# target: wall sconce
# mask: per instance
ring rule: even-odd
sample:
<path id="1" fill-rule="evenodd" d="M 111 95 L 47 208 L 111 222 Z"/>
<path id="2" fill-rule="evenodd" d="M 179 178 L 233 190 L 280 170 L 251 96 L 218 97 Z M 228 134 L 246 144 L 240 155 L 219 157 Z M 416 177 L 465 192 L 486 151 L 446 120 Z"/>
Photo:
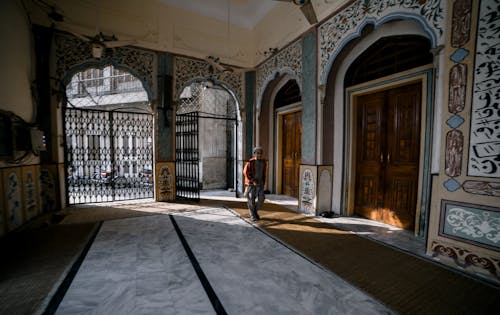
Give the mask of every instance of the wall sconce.
<path id="1" fill-rule="evenodd" d="M 323 84 L 322 84 L 318 86 L 319 98 L 321 104 L 322 104 L 323 106 L 326 95 L 326 86 Z"/>
<path id="2" fill-rule="evenodd" d="M 92 43 L 92 56 L 97 59 L 103 58 L 102 57 L 104 52 L 105 46 L 99 43 Z"/>
<path id="3" fill-rule="evenodd" d="M 214 85 L 214 81 L 211 79 L 206 80 L 208 81 L 203 82 L 203 89 L 208 89 L 213 87 Z"/>
<path id="4" fill-rule="evenodd" d="M 270 48 L 266 50 L 263 52 L 258 53 L 265 56 L 263 57 L 267 57 L 266 58 L 276 54 L 279 50 L 278 48 Z"/>

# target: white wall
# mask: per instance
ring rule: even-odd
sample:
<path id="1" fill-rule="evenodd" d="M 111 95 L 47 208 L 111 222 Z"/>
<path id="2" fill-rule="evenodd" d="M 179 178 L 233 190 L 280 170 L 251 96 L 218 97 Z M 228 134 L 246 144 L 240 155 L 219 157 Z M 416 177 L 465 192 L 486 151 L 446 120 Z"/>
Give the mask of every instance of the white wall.
<path id="1" fill-rule="evenodd" d="M 300 7 L 291 3 L 283 2 L 278 2 L 278 4 L 270 11 L 268 15 L 264 17 L 254 29 L 255 45 L 255 63 L 260 63 L 266 58 L 262 53 L 271 48 L 282 48 L 303 34 L 314 26 L 310 25 L 300 10 Z M 338 0 L 334 1 L 318 0 L 312 0 L 313 5 L 319 22 L 324 19 L 350 1 L 348 0 Z"/>
<path id="2" fill-rule="evenodd" d="M 102 32 L 106 35 L 116 35 L 121 41 L 130 39 L 138 41 L 134 46 L 199 58 L 204 58 L 210 55 L 217 56 L 225 63 L 248 67 L 253 66 L 254 54 L 254 43 L 253 34 L 251 30 L 232 25 L 228 32 L 227 23 L 195 14 L 189 11 L 169 6 L 153 0 L 144 1 L 130 0 L 85 0 L 53 0 L 54 6 L 64 17 L 64 23 L 57 23 L 56 28 L 90 36 Z M 47 13 L 45 8 L 28 3 L 34 23 L 49 26 L 51 22 L 47 17 Z"/>
<path id="3" fill-rule="evenodd" d="M 297 5 L 290 3 L 277 1 L 275 6 L 252 30 L 234 25 L 228 26 L 226 22 L 202 16 L 183 9 L 172 7 L 155 0 L 141 1 L 139 6 L 137 0 L 53 0 L 54 6 L 65 16 L 65 22 L 57 25 L 61 30 L 68 26 L 72 30 L 85 35 L 94 35 L 101 31 L 107 35 L 114 34 L 120 39 L 137 39 L 136 46 L 161 51 L 201 58 L 212 55 L 220 58 L 223 63 L 245 67 L 253 67 L 268 57 L 262 53 L 270 48 L 282 48 L 305 32 L 313 27 L 307 21 Z M 312 0 L 319 21 L 325 18 L 345 4 L 348 0 L 327 1 L 323 0 Z M 49 26 L 50 22 L 47 18 L 47 12 L 43 12 L 40 7 L 31 5 L 30 12 L 35 23 Z"/>
<path id="4" fill-rule="evenodd" d="M 33 104 L 30 85 L 32 80 L 32 54 L 31 56 L 32 43 L 30 26 L 20 0 L 0 0 L 0 67 L 1 71 L 0 80 L 0 110 L 10 111 L 19 116 L 29 123 L 36 119 Z"/>

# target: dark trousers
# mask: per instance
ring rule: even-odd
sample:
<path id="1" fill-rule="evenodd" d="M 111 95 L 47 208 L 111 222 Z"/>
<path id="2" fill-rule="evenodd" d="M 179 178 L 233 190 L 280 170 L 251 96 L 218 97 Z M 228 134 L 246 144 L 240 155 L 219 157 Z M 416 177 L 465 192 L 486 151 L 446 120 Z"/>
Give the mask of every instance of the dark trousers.
<path id="1" fill-rule="evenodd" d="M 250 217 L 254 219 L 259 218 L 258 213 L 258 211 L 261 207 L 264 202 L 265 197 L 264 194 L 264 189 L 263 185 L 250 185 L 248 194 L 247 198 L 247 202 L 249 210 Z"/>

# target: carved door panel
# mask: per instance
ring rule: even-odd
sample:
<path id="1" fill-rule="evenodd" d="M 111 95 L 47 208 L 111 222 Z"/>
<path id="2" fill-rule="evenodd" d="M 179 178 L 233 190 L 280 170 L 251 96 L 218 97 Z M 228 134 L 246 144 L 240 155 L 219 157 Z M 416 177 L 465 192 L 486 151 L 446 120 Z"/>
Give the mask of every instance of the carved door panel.
<path id="1" fill-rule="evenodd" d="M 282 135 L 283 135 L 282 142 L 282 155 L 283 159 L 282 164 L 283 165 L 282 172 L 282 186 L 283 194 L 295 197 L 298 197 L 299 175 L 299 166 L 301 162 L 301 138 L 302 134 L 301 117 L 301 112 L 297 112 L 289 114 L 283 116 L 283 122 L 282 126 L 283 130 Z"/>
<path id="2" fill-rule="evenodd" d="M 385 92 L 357 97 L 357 104 L 358 115 L 357 120 L 357 137 L 356 156 L 357 160 L 356 177 L 355 208 L 355 213 L 363 217 L 375 220 L 381 220 L 378 209 L 381 203 L 382 189 L 381 185 L 382 167 L 381 159 L 383 159 L 384 145 L 383 137 L 385 133 Z"/>
<path id="3" fill-rule="evenodd" d="M 358 125 L 356 165 L 356 172 L 355 213 L 361 216 L 408 229 L 414 229 L 415 213 L 418 185 L 418 173 L 420 138 L 420 118 L 421 84 L 418 83 L 374 94 L 358 97 L 356 101 L 358 113 L 357 121 Z"/>
<path id="4" fill-rule="evenodd" d="M 408 229 L 414 229 L 415 214 L 418 186 L 418 175 L 420 140 L 420 118 L 421 84 L 414 84 L 388 91 L 387 99 L 388 105 L 387 138 L 387 147 L 385 161 L 384 204 L 383 221 L 390 224 Z"/>
<path id="5" fill-rule="evenodd" d="M 301 162 L 301 150 L 302 128 L 302 123 L 301 116 L 302 118 L 301 112 L 295 112 L 295 132 L 294 145 L 295 149 L 294 172 L 294 195 L 297 199 L 299 194 L 299 189 L 300 177 L 299 170 Z"/>

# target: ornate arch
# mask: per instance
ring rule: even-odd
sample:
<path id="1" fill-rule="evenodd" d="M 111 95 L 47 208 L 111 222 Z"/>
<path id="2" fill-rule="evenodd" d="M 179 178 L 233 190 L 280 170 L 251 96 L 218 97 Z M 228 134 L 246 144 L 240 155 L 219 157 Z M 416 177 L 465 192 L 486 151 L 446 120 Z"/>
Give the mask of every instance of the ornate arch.
<path id="1" fill-rule="evenodd" d="M 331 69 L 327 72 L 336 71 L 326 75 L 333 75 L 327 83 L 325 88 L 333 92 L 332 96 L 328 105 L 333 107 L 333 114 L 332 112 L 334 130 L 332 131 L 333 135 L 329 142 L 325 142 L 323 138 L 319 141 L 325 145 L 331 145 L 334 149 L 331 156 L 333 164 L 338 166 L 334 168 L 333 174 L 332 201 L 332 209 L 339 213 L 346 210 L 343 200 L 348 200 L 345 194 L 347 191 L 346 186 L 342 181 L 346 178 L 343 174 L 349 166 L 347 159 L 346 152 L 351 152 L 340 148 L 344 148 L 350 143 L 348 138 L 346 129 L 350 125 L 345 121 L 351 111 L 348 107 L 349 101 L 345 93 L 344 78 L 349 68 L 362 53 L 375 43 L 382 38 L 387 37 L 403 35 L 416 35 L 428 38 L 428 34 L 417 21 L 410 19 L 397 21 L 395 25 L 382 24 L 360 40 L 354 47 L 350 47 L 349 54 L 342 59 L 334 60 L 336 62 L 334 71 Z M 428 76 L 428 70 L 422 70 L 422 72 L 409 74 L 405 78 L 416 75 Z M 427 97 L 427 107 L 432 103 Z M 423 154 L 430 154 L 430 149 Z M 429 129 L 430 124 L 430 117 L 427 126 Z"/>
<path id="2" fill-rule="evenodd" d="M 436 47 L 444 42 L 444 26 L 446 22 L 444 14 L 446 1 L 438 0 L 429 0 L 425 1 L 417 0 L 390 1 L 382 0 L 375 0 L 371 1 L 357 0 L 353 4 L 337 14 L 324 23 L 318 28 L 319 54 L 319 65 L 318 74 L 320 77 L 320 83 L 325 84 L 332 65 L 336 57 L 345 45 L 353 39 L 359 37 L 364 26 L 368 24 L 372 24 L 377 27 L 391 20 L 404 19 L 410 19 L 418 21 L 427 34 L 431 41 L 432 47 Z"/>
<path id="3" fill-rule="evenodd" d="M 174 94 L 177 100 L 183 88 L 193 82 L 211 79 L 221 85 L 228 89 L 229 93 L 235 96 L 238 104 L 242 104 L 243 96 L 243 77 L 244 73 L 235 72 L 231 73 L 225 73 L 213 68 L 210 64 L 204 61 L 183 57 L 176 56 L 174 60 L 174 78 L 175 82 L 174 87 Z"/>
<path id="4" fill-rule="evenodd" d="M 176 96 L 177 101 L 185 87 L 192 85 L 194 83 L 202 83 L 208 81 L 215 85 L 221 86 L 235 101 L 234 104 L 234 108 L 231 108 L 227 115 L 227 118 L 234 118 L 241 122 L 241 107 L 239 102 L 238 97 L 232 89 L 224 82 L 211 78 L 208 79 L 204 78 L 195 78 L 189 81 L 188 81 L 183 84 L 178 92 Z M 178 103 L 177 110 L 176 108 L 178 114 L 180 105 Z M 189 105 L 188 109 L 193 110 L 194 108 Z"/>
<path id="5" fill-rule="evenodd" d="M 296 80 L 302 92 L 302 40 L 298 40 L 293 43 L 269 59 L 264 63 L 258 67 L 256 76 L 257 80 L 256 85 L 256 89 L 258 97 L 257 100 L 257 111 L 260 111 L 262 99 L 265 89 L 272 80 L 276 78 L 276 75 L 283 74 L 287 74 Z"/>
<path id="6" fill-rule="evenodd" d="M 150 100 L 155 98 L 155 78 L 157 58 L 155 53 L 151 51 L 130 47 L 126 47 L 112 48 L 112 54 L 99 60 L 93 59 L 91 43 L 80 40 L 74 36 L 61 33 L 57 33 L 55 37 L 56 73 L 56 77 L 62 82 L 67 82 L 73 74 L 90 66 L 103 66 L 111 64 L 120 68 L 126 69 L 141 80 Z"/>

